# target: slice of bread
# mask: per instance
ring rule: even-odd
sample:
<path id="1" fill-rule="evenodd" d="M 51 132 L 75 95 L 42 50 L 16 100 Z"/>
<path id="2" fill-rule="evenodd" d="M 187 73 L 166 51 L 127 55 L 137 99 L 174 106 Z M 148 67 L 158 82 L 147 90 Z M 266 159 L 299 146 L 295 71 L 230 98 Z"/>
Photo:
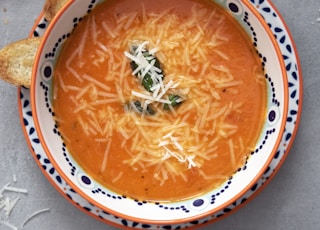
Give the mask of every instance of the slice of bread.
<path id="1" fill-rule="evenodd" d="M 44 5 L 43 12 L 44 10 L 44 17 L 48 22 L 52 21 L 52 20 L 54 17 L 58 12 L 64 5 L 68 0 L 46 0 L 46 1 Z"/>
<path id="2" fill-rule="evenodd" d="M 40 44 L 41 38 L 39 37 L 35 37 L 33 38 L 29 38 L 14 42 L 6 46 L 0 50 L 0 79 L 4 80 L 12 84 L 19 86 L 23 86 L 29 88 L 31 84 L 32 70 L 35 59 L 36 53 Z"/>

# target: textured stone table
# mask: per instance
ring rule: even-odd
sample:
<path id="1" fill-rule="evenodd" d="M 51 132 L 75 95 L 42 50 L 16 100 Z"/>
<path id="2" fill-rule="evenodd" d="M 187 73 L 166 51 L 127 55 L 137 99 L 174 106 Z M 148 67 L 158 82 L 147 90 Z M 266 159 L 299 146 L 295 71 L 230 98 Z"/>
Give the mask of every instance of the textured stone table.
<path id="1" fill-rule="evenodd" d="M 318 177 L 320 170 L 320 69 L 320 0 L 274 0 L 273 2 L 282 15 L 290 29 L 300 55 L 304 82 L 304 104 L 299 131 L 287 159 L 276 176 L 257 197 L 236 212 L 216 223 L 207 226 L 202 229 L 228 230 L 226 229 L 244 230 L 257 229 L 261 230 L 274 229 L 280 230 L 303 229 L 313 230 L 320 229 L 320 208 L 319 201 L 320 181 Z M 68 202 L 48 181 L 43 175 L 34 160 L 25 141 L 20 122 L 18 109 L 17 88 L 4 82 L 0 82 L 0 188 L 11 181 L 12 186 L 27 189 L 29 194 L 7 194 L 13 197 L 21 197 L 12 211 L 9 220 L 13 225 L 20 226 L 29 215 L 37 211 L 48 208 L 51 212 L 46 212 L 38 216 L 26 224 L 24 229 L 36 230 L 40 229 L 51 230 L 59 229 L 70 230 L 106 229 L 116 229 L 87 215 Z M 44 0 L 0 0 L 0 48 L 8 43 L 28 36 L 29 32 L 43 5 Z M 1 230 L 10 229 L 3 225 L 0 225 Z M 3 219 L 5 215 L 1 210 L 0 215 Z"/>

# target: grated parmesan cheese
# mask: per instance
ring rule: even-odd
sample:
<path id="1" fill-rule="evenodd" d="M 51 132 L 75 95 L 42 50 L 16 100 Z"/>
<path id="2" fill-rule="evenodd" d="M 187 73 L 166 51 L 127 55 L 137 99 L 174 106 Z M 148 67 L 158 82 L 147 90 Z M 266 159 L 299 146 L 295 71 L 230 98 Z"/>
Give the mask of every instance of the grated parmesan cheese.
<path id="1" fill-rule="evenodd" d="M 18 227 L 15 226 L 7 221 L 4 221 L 0 220 L 0 226 L 1 224 L 11 229 L 12 230 L 18 230 Z"/>
<path id="2" fill-rule="evenodd" d="M 75 69 L 71 67 L 71 64 L 72 62 L 80 51 L 79 50 L 78 48 L 77 52 L 75 52 L 72 54 L 71 55 L 67 61 L 66 63 L 66 67 L 69 71 L 79 82 L 83 82 L 83 80 L 75 70 Z"/>
<path id="3" fill-rule="evenodd" d="M 101 172 L 104 172 L 106 169 L 107 165 L 107 161 L 111 145 L 111 140 L 108 140 L 108 142 L 105 150 L 103 159 L 101 168 Z"/>
<path id="4" fill-rule="evenodd" d="M 37 211 L 32 214 L 28 217 L 26 219 L 23 223 L 22 226 L 23 229 L 25 225 L 30 221 L 37 216 L 46 212 L 50 212 L 50 209 L 43 209 L 38 211 Z"/>
<path id="5" fill-rule="evenodd" d="M 2 197 L 2 193 L 6 191 L 12 192 L 19 193 L 27 194 L 29 192 L 25 189 L 24 189 L 13 187 L 10 186 L 10 183 L 7 183 L 0 191 L 0 198 Z"/>
<path id="6" fill-rule="evenodd" d="M 18 230 L 19 228 L 11 223 L 10 222 L 10 216 L 12 211 L 17 204 L 17 202 L 22 198 L 18 197 L 12 198 L 4 194 L 7 192 L 18 194 L 26 194 L 29 192 L 25 189 L 23 189 L 15 187 L 10 186 L 10 183 L 6 183 L 0 190 L 0 211 L 4 210 L 6 217 L 4 221 L 1 216 L 0 221 L 0 226 L 2 225 L 7 227 L 10 229 L 14 230 Z M 49 211 L 49 209 L 44 209 L 39 211 L 38 211 L 29 216 L 23 223 L 21 226 L 21 229 L 23 229 L 27 222 L 28 222 L 32 219 L 38 215 L 42 214 L 41 213 Z M 17 181 L 16 175 L 14 173 L 13 178 L 13 182 L 16 183 Z"/>
<path id="7" fill-rule="evenodd" d="M 104 148 L 100 171 L 106 171 L 110 152 L 114 147 L 113 138 L 122 137 L 120 145 L 127 153 L 129 158 L 122 161 L 136 171 L 146 171 L 152 167 L 154 178 L 163 186 L 169 178 L 176 182 L 178 176 L 187 181 L 187 170 L 193 168 L 200 171 L 206 160 L 219 158 L 220 140 L 228 149 L 232 164 L 237 164 L 234 153 L 240 149 L 244 151 L 244 141 L 233 139 L 233 135 L 240 131 L 238 127 L 228 120 L 229 115 L 240 111 L 242 104 L 225 102 L 223 93 L 226 88 L 228 93 L 237 95 L 244 82 L 237 80 L 228 67 L 222 64 L 231 59 L 221 47 L 229 42 L 224 30 L 225 17 L 219 17 L 216 12 L 209 12 L 195 5 L 190 11 L 191 16 L 181 21 L 171 9 L 160 13 L 148 13 L 142 4 L 142 13 L 120 14 L 109 15 L 111 20 L 101 21 L 90 18 L 86 21 L 84 37 L 89 32 L 97 49 L 92 51 L 90 58 L 93 67 L 104 76 L 94 77 L 93 73 L 80 74 L 75 71 L 77 57 L 84 55 L 83 50 L 87 44 L 80 40 L 80 45 L 65 64 L 70 73 L 80 81 L 78 86 L 69 85 L 59 77 L 58 85 L 65 91 L 70 91 L 76 117 L 84 133 Z M 130 106 L 137 100 L 143 111 L 147 111 L 150 105 L 154 106 L 157 112 L 153 117 L 143 113 L 134 113 Z M 132 82 L 141 81 L 148 74 L 153 83 L 148 91 L 139 83 L 136 88 Z M 168 96 L 169 94 L 182 96 L 175 102 L 185 102 L 177 109 L 172 106 Z M 114 184 L 124 176 L 120 173 L 112 179 Z M 164 66 L 156 67 L 155 56 Z M 209 60 L 213 57 L 220 61 L 213 64 Z M 211 22 L 214 21 L 216 29 L 211 31 Z M 130 67 L 133 61 L 137 66 L 133 71 Z M 213 179 L 211 175 L 201 175 L 206 179 Z M 163 112 L 162 105 L 168 105 L 168 110 Z"/>

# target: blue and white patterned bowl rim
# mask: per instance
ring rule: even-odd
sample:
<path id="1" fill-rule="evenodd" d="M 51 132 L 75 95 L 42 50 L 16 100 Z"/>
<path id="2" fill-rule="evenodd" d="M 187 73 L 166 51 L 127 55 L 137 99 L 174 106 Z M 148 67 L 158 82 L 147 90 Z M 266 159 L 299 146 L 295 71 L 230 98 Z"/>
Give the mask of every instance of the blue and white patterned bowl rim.
<path id="1" fill-rule="evenodd" d="M 275 35 L 283 55 L 283 58 L 286 65 L 287 73 L 289 80 L 289 95 L 290 95 L 288 115 L 285 132 L 282 138 L 282 141 L 274 158 L 269 167 L 260 180 L 246 193 L 242 197 L 227 208 L 202 219 L 194 221 L 191 223 L 182 223 L 174 227 L 187 227 L 205 223 L 217 219 L 227 213 L 231 212 L 235 207 L 240 206 L 256 192 L 268 179 L 274 172 L 282 159 L 285 155 L 287 148 L 293 140 L 293 136 L 297 127 L 296 123 L 297 121 L 300 108 L 299 100 L 300 90 L 299 86 L 300 84 L 299 68 L 293 45 L 285 26 L 271 5 L 266 1 L 251 1 L 267 22 Z M 102 219 L 120 226 L 129 226 L 137 228 L 156 228 L 161 227 L 168 228 L 164 226 L 146 224 L 144 223 L 137 223 L 122 219 L 105 212 L 94 206 L 80 196 L 67 184 L 53 167 L 46 155 L 40 143 L 34 127 L 30 105 L 30 93 L 28 89 L 20 88 L 20 99 L 23 124 L 27 135 L 27 140 L 32 147 L 33 152 L 37 158 L 42 167 L 44 172 L 51 178 L 51 182 L 76 204 L 87 212 Z M 47 24 L 43 19 L 38 25 L 34 32 L 34 36 L 38 36 L 43 34 L 46 28 Z M 195 207 L 203 205 L 203 201 L 198 200 L 194 202 Z M 180 207 L 180 210 L 187 211 L 187 207 Z M 137 205 L 144 205 L 143 202 L 137 201 Z M 238 1 L 227 1 L 230 3 L 235 3 Z M 159 208 L 167 208 L 159 204 Z M 121 199 L 115 196 L 111 199 Z"/>

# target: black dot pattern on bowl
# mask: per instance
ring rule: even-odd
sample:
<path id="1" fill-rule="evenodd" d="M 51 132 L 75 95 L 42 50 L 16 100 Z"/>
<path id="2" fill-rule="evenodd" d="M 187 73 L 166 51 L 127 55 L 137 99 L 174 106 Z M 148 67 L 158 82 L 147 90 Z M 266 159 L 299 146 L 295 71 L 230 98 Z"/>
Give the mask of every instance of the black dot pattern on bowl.
<path id="1" fill-rule="evenodd" d="M 96 0 L 92 0 L 90 6 L 89 4 L 87 13 L 90 13 L 91 12 L 93 7 L 94 7 L 94 5 L 96 2 Z"/>
<path id="2" fill-rule="evenodd" d="M 277 106 L 279 107 L 281 105 L 279 101 L 277 99 L 276 92 L 273 81 L 272 81 L 271 77 L 267 74 L 266 73 L 265 77 L 267 80 L 270 86 L 272 95 L 272 103 Z"/>
<path id="3" fill-rule="evenodd" d="M 46 78 L 50 78 L 52 74 L 53 70 L 52 70 L 51 66 L 46 66 L 43 71 L 43 76 Z"/>
<path id="4" fill-rule="evenodd" d="M 40 82 L 40 87 L 43 89 L 45 97 L 46 107 L 51 115 L 54 117 L 55 115 L 51 107 L 49 97 L 49 90 L 48 86 L 47 86 L 42 82 Z"/>
<path id="5" fill-rule="evenodd" d="M 178 211 L 182 211 L 186 213 L 188 213 L 191 211 L 184 206 L 184 205 L 172 207 L 171 205 L 171 207 L 160 203 L 158 202 L 156 202 L 155 205 L 162 209 L 167 210 L 169 210 L 174 211 L 174 210 Z"/>
<path id="6" fill-rule="evenodd" d="M 87 185 L 90 185 L 92 183 L 89 177 L 85 176 L 84 174 L 81 178 L 82 182 Z"/>
<path id="7" fill-rule="evenodd" d="M 239 7 L 234 3 L 229 3 L 228 6 L 230 10 L 234 13 L 239 13 Z"/>
<path id="8" fill-rule="evenodd" d="M 71 161 L 68 156 L 67 151 L 66 145 L 63 141 L 62 145 L 62 149 L 63 155 L 66 161 L 69 165 L 71 169 L 70 168 L 71 172 L 71 175 L 74 176 L 76 175 L 77 169 L 75 166 Z M 61 133 L 59 136 L 61 137 Z"/>
<path id="9" fill-rule="evenodd" d="M 61 36 L 55 44 L 54 47 L 53 47 L 51 52 L 45 54 L 45 58 L 54 58 L 56 56 L 56 52 L 57 52 L 59 47 L 63 42 L 65 40 L 72 34 L 70 33 L 66 34 L 65 34 Z"/>
<path id="10" fill-rule="evenodd" d="M 55 57 L 58 50 L 58 49 L 64 41 L 65 40 L 70 36 L 72 32 L 66 34 L 64 34 L 59 38 L 52 49 L 52 51 L 46 54 L 45 57 L 46 58 L 53 58 Z M 77 27 L 78 23 L 82 21 L 83 17 L 78 17 L 80 18 L 75 17 L 73 20 L 73 29 L 75 29 Z M 88 7 L 87 13 L 90 13 L 95 5 L 96 1 L 97 0 L 92 0 Z"/>
<path id="11" fill-rule="evenodd" d="M 205 202 L 203 199 L 198 199 L 193 202 L 193 206 L 198 207 L 202 206 Z"/>
<path id="12" fill-rule="evenodd" d="M 239 3 L 239 0 L 226 0 L 226 3 L 225 4 L 227 8 L 231 13 L 240 16 L 238 15 L 242 15 L 243 11 L 243 9 L 241 3 Z"/>
<path id="13" fill-rule="evenodd" d="M 126 196 L 114 195 L 110 194 L 112 193 L 107 193 L 104 189 L 100 188 L 96 188 L 98 189 L 93 189 L 91 192 L 94 194 L 101 194 L 107 197 L 115 200 L 119 200 L 126 199 Z"/>
<path id="14" fill-rule="evenodd" d="M 245 12 L 244 15 L 243 20 L 246 24 L 250 30 L 253 38 L 253 44 L 256 49 L 257 54 L 258 54 L 261 61 L 262 69 L 265 70 L 267 59 L 263 54 L 258 51 L 258 40 L 257 35 L 253 27 L 250 22 L 248 12 Z M 278 107 L 280 106 L 280 102 L 277 99 L 276 90 L 274 84 L 271 77 L 267 74 L 265 74 L 265 79 L 266 79 L 269 86 L 270 87 L 271 99 L 272 104 L 273 104 Z M 264 138 L 261 144 L 255 150 L 251 152 L 251 156 L 252 155 L 259 153 L 263 147 L 267 142 L 268 139 L 270 135 L 276 132 L 277 131 L 273 128 L 271 129 L 266 131 L 265 137 Z M 272 123 L 276 120 L 278 115 L 276 111 L 272 110 L 268 112 L 268 120 L 271 124 Z"/>
<path id="15" fill-rule="evenodd" d="M 261 60 L 261 64 L 263 69 L 265 68 L 267 60 L 267 58 L 260 53 L 257 48 L 258 46 L 258 40 L 257 35 L 254 29 L 249 20 L 249 16 L 248 12 L 245 12 L 244 15 L 243 20 L 246 24 L 250 30 L 252 35 L 253 43 L 253 44 L 256 49 L 256 51 L 259 56 Z"/>
<path id="16" fill-rule="evenodd" d="M 213 204 L 214 204 L 217 198 L 218 197 L 222 194 L 229 188 L 232 183 L 232 177 L 230 177 L 223 189 L 222 189 L 218 192 L 214 194 L 211 195 L 211 199 L 210 203 Z"/>
<path id="17" fill-rule="evenodd" d="M 267 140 L 269 139 L 269 136 L 276 132 L 276 130 L 274 127 L 273 129 L 267 130 L 262 142 L 261 143 L 255 150 L 256 151 L 252 151 L 251 154 L 252 155 L 258 154 L 263 148 L 263 146 L 267 144 Z"/>
<path id="18" fill-rule="evenodd" d="M 74 29 L 79 25 L 77 24 L 81 22 L 83 18 L 79 17 L 81 18 L 74 18 L 73 21 L 74 25 L 73 26 Z"/>
<path id="19" fill-rule="evenodd" d="M 142 206 L 148 203 L 147 201 L 140 201 L 136 199 L 137 200 L 133 200 L 138 204 L 136 205 Z"/>
<path id="20" fill-rule="evenodd" d="M 276 112 L 273 110 L 271 110 L 268 115 L 268 118 L 270 122 L 272 122 L 276 120 Z"/>

